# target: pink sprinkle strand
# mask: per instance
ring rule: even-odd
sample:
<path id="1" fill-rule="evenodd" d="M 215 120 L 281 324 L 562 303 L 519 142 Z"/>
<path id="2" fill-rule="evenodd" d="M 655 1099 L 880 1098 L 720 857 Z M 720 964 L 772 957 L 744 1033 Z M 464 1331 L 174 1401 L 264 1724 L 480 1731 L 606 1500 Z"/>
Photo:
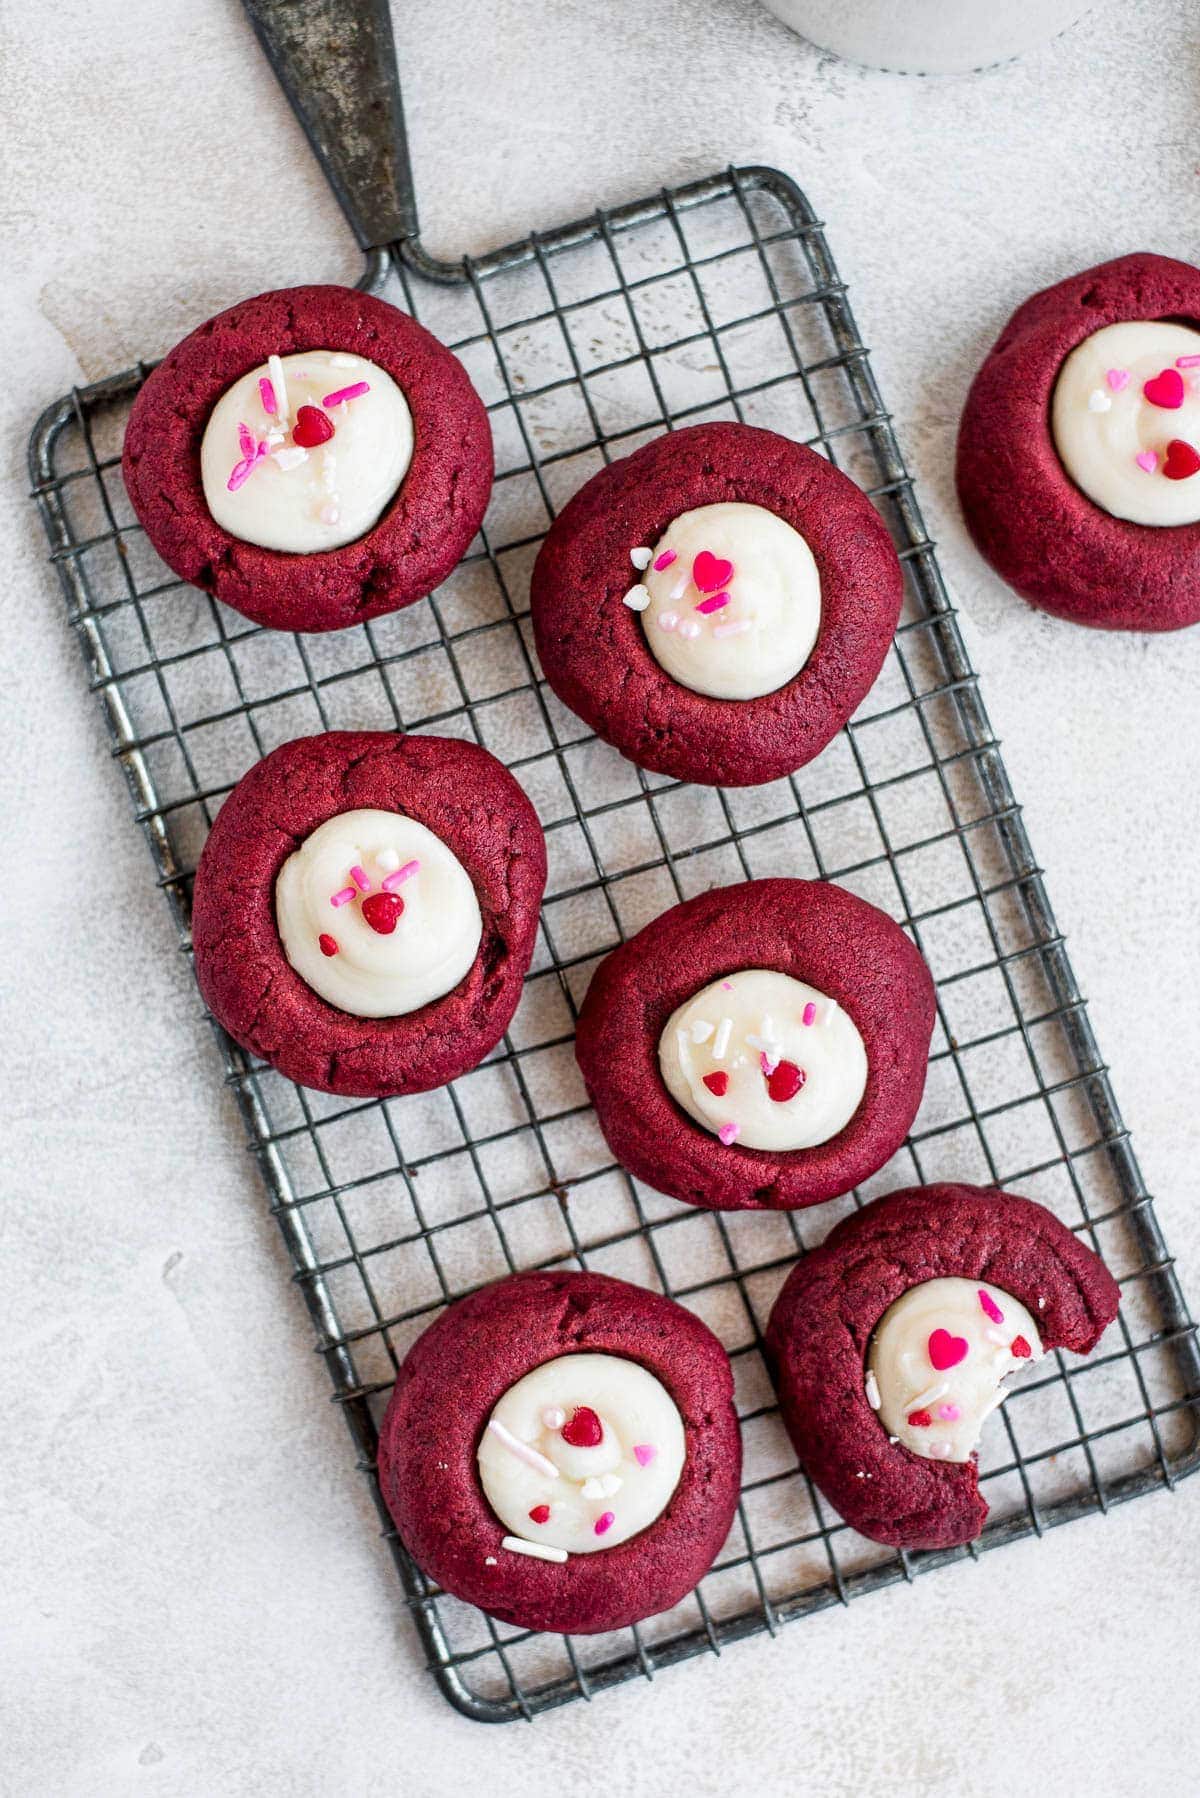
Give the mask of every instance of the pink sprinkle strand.
<path id="1" fill-rule="evenodd" d="M 724 1146 L 730 1146 L 735 1140 L 739 1132 L 739 1125 L 735 1122 L 730 1122 L 720 1127 L 717 1134 L 719 1139 Z"/>
<path id="2" fill-rule="evenodd" d="M 239 422 L 237 428 L 237 435 L 240 454 L 244 458 L 252 458 L 255 454 L 256 440 L 249 428 L 244 422 Z"/>
<path id="3" fill-rule="evenodd" d="M 335 909 L 353 901 L 356 897 L 356 888 L 351 884 L 331 896 L 330 903 Z"/>
<path id="4" fill-rule="evenodd" d="M 273 417 L 277 415 L 278 409 L 274 387 L 269 377 L 259 377 L 258 384 L 259 393 L 264 412 Z"/>
<path id="5" fill-rule="evenodd" d="M 802 1017 L 802 1024 L 805 1026 L 812 1026 L 816 1018 L 816 1007 L 814 1002 L 807 1002 L 803 1010 Z"/>
<path id="6" fill-rule="evenodd" d="M 1200 366 L 1200 354 L 1193 354 L 1176 358 L 1175 366 L 1179 368 L 1188 368 Z"/>
<path id="7" fill-rule="evenodd" d="M 350 870 L 351 878 L 360 891 L 367 892 L 371 890 L 371 883 L 360 865 L 355 865 Z"/>
<path id="8" fill-rule="evenodd" d="M 657 571 L 662 571 L 673 565 L 677 559 L 677 552 L 669 549 L 664 551 L 653 561 L 653 568 Z M 1200 357 L 1195 360 L 1200 361 Z"/>
<path id="9" fill-rule="evenodd" d="M 1003 1312 L 987 1291 L 981 1288 L 978 1292 L 978 1297 L 981 1308 L 992 1323 L 997 1325 L 1003 1322 Z"/>
<path id="10" fill-rule="evenodd" d="M 268 446 L 265 440 L 256 440 L 245 423 L 239 423 L 237 428 L 238 442 L 242 457 L 234 466 L 227 480 L 227 490 L 234 493 L 243 485 L 256 465 L 268 453 Z"/>
<path id="11" fill-rule="evenodd" d="M 322 404 L 326 409 L 362 396 L 370 391 L 369 383 L 365 381 L 358 381 L 323 397 Z"/>
<path id="12" fill-rule="evenodd" d="M 773 1060 L 769 1058 L 766 1052 L 762 1051 L 760 1054 L 760 1068 L 765 1077 L 769 1078 L 776 1070 L 779 1064 L 778 1059 Z"/>
<path id="13" fill-rule="evenodd" d="M 420 867 L 420 861 L 415 859 L 404 864 L 394 872 L 385 877 L 382 883 L 384 889 L 388 891 L 394 890 L 418 872 Z"/>
<path id="14" fill-rule="evenodd" d="M 639 1444 L 634 1447 L 634 1455 L 639 1465 L 644 1467 L 650 1464 L 656 1459 L 658 1451 L 656 1446 L 648 1444 Z"/>
<path id="15" fill-rule="evenodd" d="M 698 612 L 704 614 L 710 614 L 720 611 L 730 603 L 730 594 L 724 591 L 709 596 L 698 603 L 694 609 Z"/>
<path id="16" fill-rule="evenodd" d="M 740 619 L 722 623 L 713 628 L 713 638 L 722 639 L 744 633 L 751 628 L 751 621 L 747 619 Z"/>
<path id="17" fill-rule="evenodd" d="M 615 1514 L 611 1511 L 605 1511 L 596 1521 L 594 1525 L 594 1533 L 599 1536 L 605 1534 L 611 1527 L 615 1520 Z"/>

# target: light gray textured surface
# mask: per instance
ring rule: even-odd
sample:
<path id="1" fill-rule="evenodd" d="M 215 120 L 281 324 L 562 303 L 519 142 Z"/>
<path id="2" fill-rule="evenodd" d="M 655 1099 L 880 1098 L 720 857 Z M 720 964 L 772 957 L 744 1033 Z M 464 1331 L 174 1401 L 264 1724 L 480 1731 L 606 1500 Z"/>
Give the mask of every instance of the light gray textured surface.
<path id="1" fill-rule="evenodd" d="M 1200 1483 L 890 1593 L 524 1728 L 490 1732 L 454 1717 L 419 1668 L 395 1585 L 234 1115 L 64 621 L 23 479 L 24 438 L 37 407 L 65 388 L 157 353 L 212 310 L 262 286 L 357 274 L 353 247 L 232 0 L 71 1 L 3 11 L 0 235 L 9 372 L 3 393 L 8 586 L 3 646 L 4 828 L 8 892 L 3 973 L 9 1083 L 2 1245 L 6 1375 L 2 1788 L 15 1794 L 438 1793 L 463 1786 L 505 1794 L 579 1789 L 962 1794 L 1182 1791 L 1193 1785 Z M 1032 614 L 997 585 L 968 548 L 950 498 L 952 434 L 971 369 L 1016 299 L 1087 262 L 1140 246 L 1194 258 L 1200 220 L 1200 25 L 1188 0 L 1108 6 L 1036 59 L 972 80 L 919 84 L 823 60 L 746 0 L 649 0 L 603 8 L 577 0 L 412 0 L 398 24 L 423 216 L 431 248 L 477 248 L 733 159 L 773 161 L 800 178 L 824 216 L 971 630 L 987 697 L 1167 1232 L 1191 1293 L 1200 1292 L 1197 944 L 1200 635 L 1105 639 Z"/>

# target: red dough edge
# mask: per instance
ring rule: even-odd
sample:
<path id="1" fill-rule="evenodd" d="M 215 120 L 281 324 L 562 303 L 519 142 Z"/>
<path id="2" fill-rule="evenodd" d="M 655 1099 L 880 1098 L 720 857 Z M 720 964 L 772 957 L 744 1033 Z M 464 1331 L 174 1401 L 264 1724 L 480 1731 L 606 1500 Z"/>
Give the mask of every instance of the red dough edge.
<path id="1" fill-rule="evenodd" d="M 976 546 L 1001 577 L 1035 606 L 1079 623 L 1104 628 L 1161 632 L 1200 621 L 1200 524 L 1154 528 L 1112 518 L 1070 480 L 1055 450 L 1050 425 L 1051 396 L 1064 360 L 1079 343 L 1106 325 L 1133 320 L 1184 322 L 1200 330 L 1200 270 L 1163 256 L 1138 252 L 1100 265 L 1032 296 L 1013 315 L 972 383 L 961 422 L 957 452 L 957 487 L 963 514 Z"/>
<path id="2" fill-rule="evenodd" d="M 708 891 L 667 911 L 603 960 L 593 975 L 576 1027 L 576 1056 L 611 1152 L 632 1174 L 663 1193 L 711 1209 L 783 1209 L 812 1205 L 847 1192 L 880 1168 L 903 1142 L 923 1095 L 935 1009 L 933 980 L 921 954 L 891 917 L 832 883 L 779 878 L 752 881 Z M 778 1153 L 722 1143 L 679 1108 L 661 1077 L 658 1041 L 673 1010 L 710 982 L 747 967 L 777 970 L 807 982 L 839 1003 L 863 1037 L 868 1059 L 868 1085 L 856 1114 L 839 1134 L 815 1148 Z"/>
<path id="3" fill-rule="evenodd" d="M 314 285 L 261 294 L 214 317 L 185 338 L 147 378 L 134 404 L 125 436 L 123 474 L 132 505 L 155 549 L 174 572 L 263 626 L 311 632 L 340 629 L 411 604 L 429 593 L 455 568 L 480 525 L 493 481 L 493 449 L 487 413 L 459 361 L 414 319 L 387 303 L 352 288 Z M 275 551 L 244 542 L 218 527 L 208 508 L 201 483 L 200 446 L 213 406 L 231 384 L 274 352 L 283 356 L 321 348 L 364 356 L 385 370 L 401 388 L 412 415 L 414 442 L 411 464 L 399 490 L 377 523 L 361 538 L 338 549 L 302 554 Z"/>
<path id="4" fill-rule="evenodd" d="M 789 1274 L 770 1315 L 765 1344 L 785 1423 L 803 1467 L 849 1525 L 874 1540 L 910 1550 L 958 1546 L 977 1537 L 989 1510 L 979 1491 L 976 1463 L 929 1461 L 893 1443 L 863 1392 L 869 1339 L 889 1306 L 913 1285 L 943 1276 L 992 1282 L 1024 1305 L 1035 1319 L 1045 1348 L 1088 1353 L 1117 1313 L 1120 1290 L 1101 1260 L 1044 1207 L 1023 1197 L 968 1185 L 941 1184 L 895 1192 L 846 1219 Z"/>
<path id="5" fill-rule="evenodd" d="M 677 1604 L 706 1573 L 726 1540 L 737 1506 L 742 1451 L 729 1360 L 719 1341 L 697 1317 L 663 1296 L 595 1272 L 542 1272 L 514 1275 L 454 1303 L 415 1342 L 402 1364 L 381 1431 L 378 1468 L 383 1494 L 405 1545 L 426 1574 L 450 1592 L 507 1622 L 534 1630 L 593 1633 L 619 1629 Z M 505 1529 L 487 1504 L 478 1475 L 476 1451 L 489 1415 L 503 1393 L 530 1370 L 555 1357 L 578 1352 L 609 1353 L 637 1362 L 662 1382 L 679 1410 L 685 1429 L 686 1456 L 679 1483 L 664 1512 L 645 1530 L 612 1548 L 550 1564 L 500 1548 Z"/>
<path id="6" fill-rule="evenodd" d="M 514 1013 L 533 951 L 546 869 L 545 843 L 535 811 L 517 782 L 488 752 L 466 741 L 388 732 L 343 732 L 296 739 L 273 751 L 247 773 L 224 802 L 210 833 L 196 873 L 192 925 L 196 976 L 211 1012 L 235 1040 L 301 1085 L 350 1096 L 388 1096 L 437 1088 L 475 1066 L 498 1042 Z M 326 1003 L 297 974 L 285 957 L 275 921 L 274 886 L 283 862 L 314 829 L 334 815 L 361 807 L 401 812 L 431 829 L 461 861 L 474 885 L 483 921 L 481 948 L 470 971 L 451 992 L 405 1016 L 358 1019 Z"/>
<path id="7" fill-rule="evenodd" d="M 759 784 L 789 774 L 813 759 L 852 715 L 876 679 L 896 629 L 902 597 L 903 575 L 887 527 L 860 489 L 819 454 L 772 432 L 737 423 L 695 425 L 661 436 L 593 476 L 553 522 L 537 558 L 531 584 L 531 610 L 537 649 L 547 679 L 558 697 L 598 734 L 643 768 L 693 782 L 734 786 Z M 629 560 L 631 548 L 654 545 L 675 517 L 698 506 L 730 501 L 760 504 L 802 533 L 820 571 L 822 617 L 817 641 L 807 665 L 780 691 L 749 701 L 723 701 L 695 693 L 670 679 L 648 649 L 640 617 L 622 602 L 639 577 Z"/>

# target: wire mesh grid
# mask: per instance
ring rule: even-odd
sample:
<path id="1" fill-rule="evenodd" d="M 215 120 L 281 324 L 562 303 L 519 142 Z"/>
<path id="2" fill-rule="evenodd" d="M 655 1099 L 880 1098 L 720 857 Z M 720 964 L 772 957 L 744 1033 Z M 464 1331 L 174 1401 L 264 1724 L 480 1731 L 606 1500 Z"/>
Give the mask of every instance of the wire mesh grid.
<path id="1" fill-rule="evenodd" d="M 120 480 L 119 444 L 143 368 L 73 395 L 44 414 L 32 443 L 35 489 L 87 662 L 185 946 L 194 862 L 223 795 L 259 756 L 291 737 L 327 728 L 400 728 L 474 737 L 512 768 L 539 809 L 551 867 L 536 955 L 517 1015 L 500 1049 L 451 1088 L 392 1101 L 346 1101 L 297 1088 L 217 1036 L 363 1468 L 373 1469 L 376 1427 L 400 1357 L 446 1301 L 516 1268 L 581 1264 L 667 1291 L 713 1327 L 732 1355 L 746 1457 L 738 1519 L 716 1567 L 677 1609 L 614 1635 L 569 1640 L 501 1625 L 428 1585 L 379 1510 L 421 1639 L 444 1692 L 465 1713 L 492 1721 L 533 1713 L 958 1558 L 1174 1481 L 1196 1466 L 1200 1368 L 1194 1334 L 1005 775 L 895 438 L 819 225 L 799 189 L 776 171 L 748 168 L 713 177 L 458 265 L 432 263 L 413 241 L 373 260 L 363 284 L 387 288 L 459 354 L 490 410 L 499 472 L 484 527 L 466 560 L 428 603 L 325 637 L 264 632 L 169 576 L 135 523 Z M 908 576 L 904 618 L 880 679 L 846 730 L 800 775 L 752 790 L 706 790 L 641 773 L 584 730 L 540 681 L 528 623 L 527 576 L 548 518 L 592 471 L 672 425 L 715 417 L 767 426 L 810 444 L 860 481 L 890 524 Z M 919 943 L 938 981 L 938 1018 L 924 1103 L 905 1148 L 859 1193 L 804 1214 L 702 1214 L 642 1187 L 611 1162 L 572 1059 L 573 1018 L 599 956 L 672 903 L 716 883 L 777 873 L 833 878 L 894 915 Z M 898 1185 L 947 1178 L 1002 1184 L 1043 1201 L 1102 1253 L 1122 1284 L 1122 1314 L 1090 1360 L 1053 1354 L 999 1412 L 980 1454 L 989 1526 L 971 1549 L 907 1555 L 878 1547 L 843 1525 L 796 1466 L 758 1349 L 768 1309 L 791 1263 L 853 1205 Z"/>

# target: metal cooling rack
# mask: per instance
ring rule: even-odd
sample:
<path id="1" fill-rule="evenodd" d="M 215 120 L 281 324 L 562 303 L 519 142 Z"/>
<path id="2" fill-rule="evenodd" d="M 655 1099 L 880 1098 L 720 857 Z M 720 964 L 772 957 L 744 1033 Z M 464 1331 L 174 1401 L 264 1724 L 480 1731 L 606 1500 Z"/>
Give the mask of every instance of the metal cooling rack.
<path id="1" fill-rule="evenodd" d="M 418 1634 L 444 1694 L 470 1717 L 525 1717 L 870 1591 L 1179 1480 L 1198 1465 L 1196 1336 L 1105 1072 L 891 426 L 821 229 L 800 189 L 774 170 L 747 167 L 665 192 L 461 264 L 434 263 L 414 239 L 371 254 L 363 285 L 394 295 L 461 356 L 491 412 L 499 472 L 485 524 L 467 559 L 429 602 L 329 637 L 264 632 L 170 576 L 136 526 L 119 477 L 121 434 L 144 367 L 72 394 L 45 412 L 30 445 L 35 494 L 91 678 L 185 947 L 192 871 L 219 802 L 255 759 L 289 737 L 328 728 L 392 727 L 473 737 L 508 763 L 538 806 L 551 869 L 537 951 L 513 1027 L 489 1062 L 440 1092 L 385 1102 L 344 1101 L 294 1087 L 216 1034 L 335 1389 L 374 1494 Z M 683 1605 L 613 1636 L 567 1639 L 509 1629 L 430 1586 L 396 1539 L 373 1478 L 377 1425 L 400 1357 L 445 1302 L 515 1268 L 585 1265 L 663 1289 L 707 1320 L 731 1352 L 746 1454 L 739 1518 L 716 1566 Z M 540 681 L 528 622 L 527 574 L 549 517 L 594 469 L 673 424 L 728 417 L 782 431 L 818 449 L 864 485 L 892 529 L 908 578 L 904 618 L 879 681 L 849 727 L 800 775 L 758 789 L 713 791 L 642 774 L 586 732 Z M 909 1141 L 885 1170 L 852 1198 L 796 1214 L 703 1214 L 642 1188 L 610 1161 L 572 1059 L 573 1018 L 597 958 L 668 905 L 714 883 L 783 872 L 838 880 L 902 921 L 937 977 L 939 1010 L 926 1096 Z M 993 1515 L 970 1549 L 903 1555 L 862 1539 L 836 1517 L 795 1464 L 759 1353 L 761 1328 L 789 1265 L 855 1203 L 903 1184 L 947 1178 L 997 1183 L 1041 1199 L 1102 1253 L 1123 1286 L 1122 1314 L 1091 1359 L 1055 1353 L 1005 1406 L 984 1445 L 980 1475 Z"/>

